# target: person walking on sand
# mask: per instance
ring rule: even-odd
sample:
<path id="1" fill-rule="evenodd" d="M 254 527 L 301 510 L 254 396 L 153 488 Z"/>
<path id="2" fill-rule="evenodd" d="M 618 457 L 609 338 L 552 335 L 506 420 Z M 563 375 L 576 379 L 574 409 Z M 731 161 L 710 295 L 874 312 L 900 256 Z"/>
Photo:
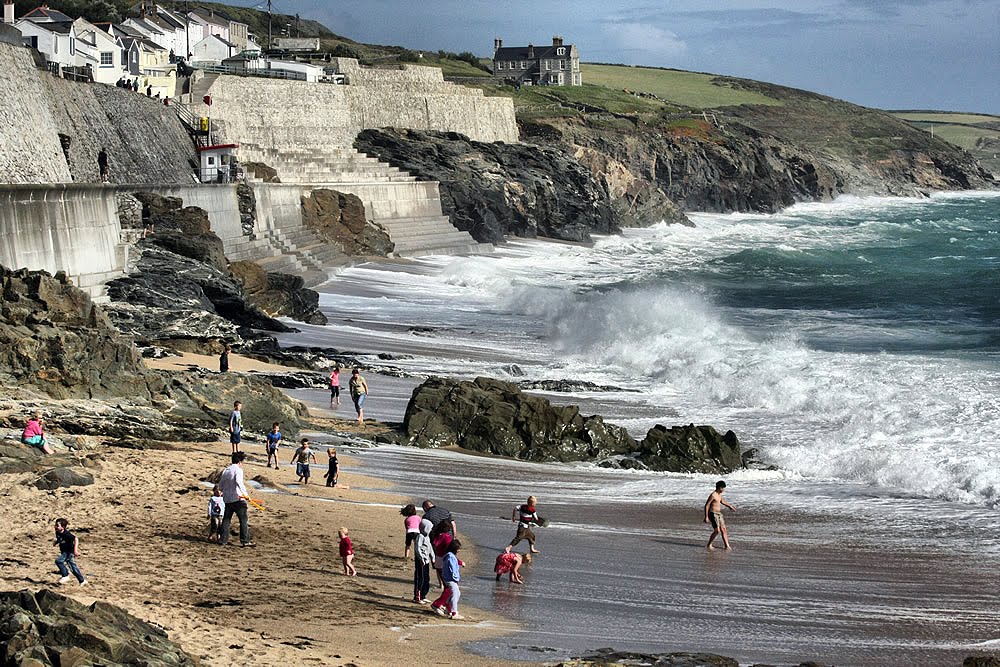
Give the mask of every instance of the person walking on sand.
<path id="1" fill-rule="evenodd" d="M 225 510 L 225 504 L 220 486 L 216 483 L 213 488 L 213 494 L 209 499 L 208 507 L 209 529 L 209 540 L 212 542 L 218 542 L 221 538 L 221 531 L 222 521 Z"/>
<path id="2" fill-rule="evenodd" d="M 78 538 L 68 530 L 68 519 L 60 518 L 55 521 L 55 538 L 53 545 L 60 547 L 60 553 L 55 562 L 62 577 L 57 582 L 64 585 L 70 581 L 70 571 L 75 576 L 81 586 L 87 586 L 88 582 L 82 573 L 76 561 L 80 555 Z"/>
<path id="3" fill-rule="evenodd" d="M 242 403 L 239 401 L 235 401 L 233 410 L 231 413 L 228 424 L 228 428 L 230 435 L 230 440 L 232 447 L 232 453 L 236 453 L 240 451 L 241 436 L 242 428 L 242 418 L 241 411 Z"/>
<path id="4" fill-rule="evenodd" d="M 44 420 L 41 411 L 36 411 L 27 421 L 21 437 L 21 443 L 40 449 L 46 454 L 53 454 L 54 450 L 49 445 L 44 436 Z"/>
<path id="5" fill-rule="evenodd" d="M 723 505 L 736 513 L 736 508 L 722 499 L 726 486 L 726 482 L 721 480 L 716 483 L 716 488 L 709 496 L 704 509 L 705 513 L 704 522 L 712 525 L 713 531 L 707 544 L 707 550 L 715 550 L 713 544 L 717 536 L 721 535 L 726 550 L 732 550 L 728 537 L 727 529 L 722 512 Z"/>
<path id="6" fill-rule="evenodd" d="M 353 565 L 354 552 L 352 543 L 348 534 L 348 529 L 345 527 L 341 527 L 338 532 L 339 540 L 339 551 L 343 564 L 345 576 L 356 576 L 357 572 Z"/>
<path id="7" fill-rule="evenodd" d="M 446 588 L 439 598 L 432 603 L 432 610 L 439 615 L 443 616 L 447 615 L 451 619 L 460 620 L 464 618 L 458 613 L 458 605 L 461 595 L 459 584 L 461 579 L 459 568 L 465 564 L 457 558 L 457 554 L 461 547 L 461 542 L 456 539 L 451 541 L 443 560 L 442 577 Z M 445 604 L 449 608 L 445 612 Z"/>
<path id="8" fill-rule="evenodd" d="M 352 376 L 349 382 L 349 391 L 358 416 L 358 424 L 364 424 L 363 406 L 368 394 L 368 386 L 364 378 L 361 376 L 358 368 L 352 369 Z"/>
<path id="9" fill-rule="evenodd" d="M 528 541 L 530 549 L 530 553 L 541 553 L 535 547 L 536 538 L 530 527 L 533 523 L 540 526 L 542 522 L 538 516 L 536 508 L 537 498 L 534 496 L 529 496 L 526 503 L 514 508 L 512 514 L 512 521 L 518 524 L 517 531 L 515 537 L 505 549 L 507 553 L 523 539 Z"/>
<path id="10" fill-rule="evenodd" d="M 219 368 L 220 372 L 228 372 L 229 368 L 229 356 L 232 350 L 231 345 L 227 344 L 220 355 L 219 360 Z"/>
<path id="11" fill-rule="evenodd" d="M 432 528 L 431 522 L 418 518 L 419 523 L 417 536 L 414 542 L 414 593 L 413 602 L 421 604 L 429 603 L 427 596 L 429 592 L 431 582 L 430 577 L 430 570 L 434 560 L 434 554 L 429 535 Z"/>
<path id="12" fill-rule="evenodd" d="M 273 457 L 274 465 L 274 469 L 278 469 L 279 465 L 277 451 L 279 445 L 282 439 L 282 435 L 279 422 L 273 422 L 272 429 L 266 436 L 266 442 L 265 446 L 267 457 L 267 467 L 270 468 Z"/>
<path id="13" fill-rule="evenodd" d="M 312 463 L 317 463 L 317 459 L 314 452 L 310 447 L 310 441 L 306 438 L 302 438 L 300 445 L 294 452 L 291 462 L 296 464 L 296 473 L 298 476 L 298 482 L 308 484 L 310 475 L 310 458 Z"/>
<path id="14" fill-rule="evenodd" d="M 333 408 L 340 405 L 340 371 L 339 366 L 334 366 L 329 377 L 330 399 L 330 407 Z"/>
<path id="15" fill-rule="evenodd" d="M 404 558 L 408 558 L 410 554 L 411 544 L 418 539 L 420 532 L 420 526 L 422 519 L 417 513 L 415 505 L 411 503 L 405 506 L 400 510 L 400 514 L 404 516 L 404 529 L 405 533 L 404 540 Z M 433 528 L 433 523 L 430 527 Z"/>
<path id="16" fill-rule="evenodd" d="M 245 486 L 243 465 L 246 454 L 238 451 L 231 454 L 231 465 L 225 468 L 220 476 L 219 485 L 222 491 L 225 508 L 222 523 L 219 544 L 224 547 L 229 540 L 232 515 L 236 515 L 240 523 L 239 533 L 241 545 L 246 548 L 255 546 L 251 541 L 247 501 L 249 494 Z"/>
<path id="17" fill-rule="evenodd" d="M 331 447 L 327 450 L 328 456 L 328 468 L 325 479 L 326 479 L 326 487 L 336 487 L 339 479 L 339 462 L 335 448 Z"/>

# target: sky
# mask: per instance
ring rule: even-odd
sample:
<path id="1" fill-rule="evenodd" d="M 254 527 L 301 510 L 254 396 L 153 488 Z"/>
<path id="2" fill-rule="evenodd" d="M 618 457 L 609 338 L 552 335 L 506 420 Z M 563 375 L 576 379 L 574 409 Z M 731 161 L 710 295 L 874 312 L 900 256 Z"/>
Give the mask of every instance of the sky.
<path id="1" fill-rule="evenodd" d="M 415 50 L 470 52 L 487 57 L 492 55 L 494 37 L 502 37 L 505 46 L 549 44 L 554 34 L 577 46 L 582 61 L 658 66 L 744 77 L 801 88 L 883 109 L 930 109 L 1000 114 L 1000 0 L 574 0 L 273 0 L 274 11 L 319 20 L 336 33 L 364 43 L 399 45 Z M 229 0 L 234 4 L 250 4 L 254 0 Z"/>

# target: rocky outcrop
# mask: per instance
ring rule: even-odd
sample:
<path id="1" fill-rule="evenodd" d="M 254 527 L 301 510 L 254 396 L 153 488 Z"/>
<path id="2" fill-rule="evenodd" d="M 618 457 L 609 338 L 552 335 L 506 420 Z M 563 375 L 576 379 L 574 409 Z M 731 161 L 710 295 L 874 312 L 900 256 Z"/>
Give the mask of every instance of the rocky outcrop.
<path id="1" fill-rule="evenodd" d="M 366 219 L 364 204 L 356 195 L 323 189 L 316 189 L 301 198 L 303 224 L 334 244 L 347 255 L 368 255 L 387 256 L 394 251 L 394 245 L 385 229 Z"/>
<path id="2" fill-rule="evenodd" d="M 607 467 L 634 468 L 687 473 L 697 472 L 721 474 L 744 467 L 737 437 L 731 430 L 723 435 L 711 426 L 654 426 L 639 444 L 621 427 L 607 423 L 599 416 L 583 416 L 577 406 L 556 406 L 544 398 L 523 393 L 518 385 L 484 377 L 469 382 L 432 376 L 414 390 L 406 411 L 399 443 L 422 447 L 440 447 L 455 446 L 474 451 L 535 461 L 596 461 Z"/>
<path id="3" fill-rule="evenodd" d="M 385 129 L 363 131 L 355 139 L 355 148 L 424 179 L 439 181 L 443 211 L 457 228 L 468 232 L 479 242 L 500 243 L 505 235 L 524 237 L 542 236 L 571 241 L 589 241 L 592 233 L 608 234 L 619 231 L 620 226 L 609 193 L 594 181 L 591 171 L 563 150 L 526 144 L 480 143 L 455 133 Z"/>
<path id="4" fill-rule="evenodd" d="M 582 416 L 576 406 L 554 406 L 546 399 L 523 393 L 516 385 L 482 377 L 471 382 L 432 377 L 415 389 L 405 414 L 403 428 L 406 443 L 421 447 L 458 446 L 469 450 L 536 461 L 569 461 L 597 459 L 631 451 L 635 444 L 623 428 L 605 423 L 600 416 Z"/>
<path id="5" fill-rule="evenodd" d="M 166 632 L 135 617 L 119 607 L 100 601 L 87 605 L 43 588 L 35 594 L 27 590 L 0 593 L 0 642 L 5 648 L 5 664 L 26 667 L 101 665 L 112 667 L 128 665 L 144 665 L 148 667 L 194 667 L 199 663 L 169 639 Z"/>
<path id="6" fill-rule="evenodd" d="M 724 474 L 744 467 L 741 455 L 741 448 L 736 434 L 731 430 L 721 435 L 713 426 L 696 426 L 692 424 L 687 426 L 676 426 L 669 428 L 659 425 L 650 429 L 634 454 L 634 459 L 648 469 L 690 473 L 713 473 Z"/>
<path id="7" fill-rule="evenodd" d="M 42 272 L 0 270 L 0 385 L 16 396 L 37 399 L 39 394 L 56 399 L 115 399 L 114 406 L 92 402 L 45 404 L 34 402 L 33 409 L 44 409 L 50 426 L 68 433 L 156 439 L 189 439 L 203 433 L 200 429 L 222 426 L 234 401 L 243 400 L 247 429 L 265 431 L 277 420 L 293 432 L 307 413 L 303 405 L 288 398 L 265 381 L 235 374 L 221 375 L 202 370 L 184 374 L 151 371 L 144 366 L 131 340 L 121 335 L 85 293 L 75 287 L 61 273 L 54 277 Z"/>
<path id="8" fill-rule="evenodd" d="M 573 658 L 553 664 L 553 667 L 623 667 L 627 666 L 660 667 L 738 667 L 739 663 L 734 659 L 714 654 L 681 652 L 660 654 L 647 654 L 624 651 L 615 651 L 611 649 L 600 649 L 595 655 Z M 816 667 L 823 666 L 812 664 Z"/>
<path id="9" fill-rule="evenodd" d="M 238 261 L 230 264 L 230 272 L 247 293 L 252 303 L 268 315 L 274 317 L 283 316 L 316 325 L 323 325 L 327 323 L 327 317 L 319 310 L 319 296 L 316 291 L 305 288 L 302 277 L 283 273 L 268 272 L 255 262 L 247 261 Z"/>

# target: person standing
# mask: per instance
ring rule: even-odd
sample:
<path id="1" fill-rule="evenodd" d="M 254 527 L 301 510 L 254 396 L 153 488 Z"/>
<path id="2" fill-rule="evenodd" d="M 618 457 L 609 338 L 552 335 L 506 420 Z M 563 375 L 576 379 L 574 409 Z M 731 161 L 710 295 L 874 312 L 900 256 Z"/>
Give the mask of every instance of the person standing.
<path id="1" fill-rule="evenodd" d="M 266 436 L 266 441 L 267 467 L 271 468 L 272 457 L 274 461 L 274 467 L 277 471 L 279 465 L 278 462 L 277 450 L 282 439 L 282 435 L 279 422 L 273 422 L 272 429 Z"/>
<path id="2" fill-rule="evenodd" d="M 332 370 L 329 377 L 330 399 L 330 407 L 333 408 L 340 405 L 340 371 L 338 366 L 335 366 Z"/>
<path id="3" fill-rule="evenodd" d="M 363 408 L 364 403 L 368 394 L 368 386 L 364 378 L 361 376 L 358 368 L 352 369 L 352 376 L 349 382 L 349 391 L 357 413 L 359 425 L 364 423 Z"/>
<path id="4" fill-rule="evenodd" d="M 242 424 L 242 420 L 241 409 L 242 405 L 240 401 L 235 401 L 233 410 L 230 416 L 228 426 L 232 448 L 232 453 L 236 453 L 240 451 Z"/>
<path id="5" fill-rule="evenodd" d="M 300 445 L 293 454 L 291 462 L 296 464 L 296 473 L 298 476 L 298 482 L 308 484 L 310 475 L 310 458 L 312 463 L 316 463 L 317 459 L 314 452 L 310 447 L 310 441 L 306 438 L 302 438 Z"/>
<path id="6" fill-rule="evenodd" d="M 443 507 L 436 506 L 429 498 L 422 503 L 422 508 L 424 512 L 423 518 L 431 521 L 433 527 L 435 527 L 443 521 L 448 521 L 448 531 L 454 535 L 457 529 L 457 527 L 450 511 Z"/>
<path id="7" fill-rule="evenodd" d="M 357 572 L 353 564 L 354 553 L 353 546 L 346 527 L 341 527 L 338 532 L 339 540 L 339 553 L 342 559 L 345 576 L 356 576 Z"/>
<path id="8" fill-rule="evenodd" d="M 54 450 L 49 445 L 44 436 L 44 421 L 41 411 L 36 411 L 27 421 L 21 437 L 21 443 L 29 445 L 40 449 L 46 454 L 53 454 Z"/>
<path id="9" fill-rule="evenodd" d="M 216 483 L 213 488 L 213 494 L 209 499 L 208 507 L 209 529 L 209 540 L 213 542 L 220 542 L 222 520 L 225 510 L 225 505 L 220 486 Z"/>
<path id="10" fill-rule="evenodd" d="M 68 530 L 68 519 L 60 518 L 55 521 L 55 539 L 53 544 L 60 547 L 60 554 L 55 561 L 61 575 L 58 584 L 67 584 L 70 580 L 70 571 L 75 576 L 81 586 L 86 586 L 88 582 L 82 573 L 76 561 L 80 555 L 78 538 Z"/>
<path id="11" fill-rule="evenodd" d="M 98 153 L 97 158 L 99 169 L 100 178 L 102 183 L 106 183 L 109 181 L 108 160 L 108 156 L 105 147 L 102 147 Z"/>
<path id="12" fill-rule="evenodd" d="M 704 512 L 705 510 L 704 523 L 711 523 L 713 530 L 707 545 L 707 550 L 715 550 L 713 544 L 717 536 L 721 535 L 726 550 L 732 550 L 729 540 L 726 526 L 722 511 L 723 506 L 728 507 L 731 511 L 736 512 L 736 508 L 723 500 L 723 496 L 726 486 L 725 481 L 721 480 L 717 482 L 715 490 L 711 493 L 706 502 Z"/>
<path id="13" fill-rule="evenodd" d="M 223 470 L 219 481 L 219 485 L 222 491 L 225 508 L 223 516 L 219 544 L 225 546 L 229 540 L 232 517 L 235 513 L 240 523 L 239 533 L 241 545 L 246 548 L 255 546 L 251 541 L 247 501 L 249 494 L 245 486 L 243 465 L 245 458 L 245 452 L 236 451 L 231 454 L 231 464 Z"/>
<path id="14" fill-rule="evenodd" d="M 540 553 L 535 547 L 536 538 L 530 527 L 532 524 L 541 525 L 542 521 L 539 519 L 536 508 L 537 497 L 533 496 L 529 496 L 526 503 L 515 507 L 512 513 L 512 520 L 518 524 L 517 531 L 515 537 L 505 549 L 507 553 L 523 539 L 528 541 L 531 553 Z"/>
<path id="15" fill-rule="evenodd" d="M 219 358 L 219 368 L 220 372 L 228 372 L 229 368 L 229 354 L 231 353 L 232 349 L 231 345 L 227 344 L 224 349 Z"/>
<path id="16" fill-rule="evenodd" d="M 443 616 L 447 615 L 451 619 L 460 620 L 464 618 L 458 613 L 458 604 L 461 594 L 459 586 L 460 578 L 460 567 L 465 564 L 457 558 L 457 554 L 461 547 L 460 540 L 454 539 L 449 545 L 443 560 L 442 577 L 445 587 L 444 591 L 439 598 L 432 603 L 432 610 L 439 615 Z M 445 605 L 449 607 L 445 612 Z"/>
<path id="17" fill-rule="evenodd" d="M 427 598 L 430 587 L 430 569 L 434 559 L 434 553 L 429 536 L 432 526 L 428 520 L 420 520 L 417 536 L 414 543 L 414 592 L 413 603 L 425 604 L 429 602 Z"/>
<path id="18" fill-rule="evenodd" d="M 335 448 L 331 447 L 328 450 L 328 470 L 326 476 L 326 487 L 336 487 L 339 479 L 339 462 Z"/>

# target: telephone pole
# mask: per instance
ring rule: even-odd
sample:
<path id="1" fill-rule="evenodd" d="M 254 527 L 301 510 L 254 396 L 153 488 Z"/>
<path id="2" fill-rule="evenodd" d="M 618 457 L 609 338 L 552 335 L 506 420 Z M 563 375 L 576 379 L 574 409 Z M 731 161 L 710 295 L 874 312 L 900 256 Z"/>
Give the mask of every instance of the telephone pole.
<path id="1" fill-rule="evenodd" d="M 268 39 L 267 43 L 269 50 L 272 46 L 272 0 L 267 0 L 268 16 Z"/>

